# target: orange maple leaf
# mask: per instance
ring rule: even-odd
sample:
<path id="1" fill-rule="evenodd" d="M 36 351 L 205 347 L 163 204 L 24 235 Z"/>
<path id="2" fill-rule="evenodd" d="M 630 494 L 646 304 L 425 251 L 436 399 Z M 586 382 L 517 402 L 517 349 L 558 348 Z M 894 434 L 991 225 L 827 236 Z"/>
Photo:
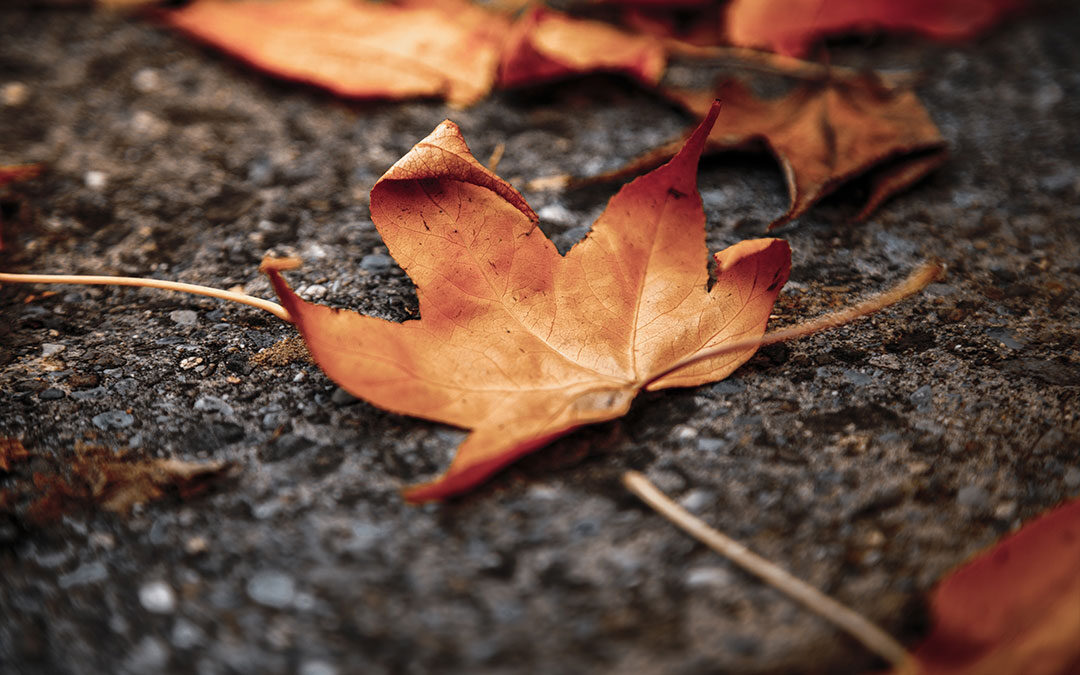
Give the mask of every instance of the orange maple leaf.
<path id="1" fill-rule="evenodd" d="M 1001 15 L 1022 5 L 1023 0 L 733 0 L 727 8 L 727 38 L 733 45 L 764 48 L 791 56 L 803 56 L 815 42 L 828 35 L 875 30 L 916 32 L 941 40 L 958 40 L 972 37 L 996 22 Z"/>
<path id="2" fill-rule="evenodd" d="M 456 125 L 447 120 L 388 171 L 371 190 L 371 215 L 390 251 L 416 284 L 422 318 L 401 324 L 306 302 L 295 295 L 281 276 L 282 262 L 265 261 L 263 267 L 321 369 L 348 391 L 388 410 L 472 429 L 444 476 L 405 492 L 410 500 L 439 499 L 470 489 L 513 460 L 578 427 L 622 416 L 639 391 L 697 385 L 726 377 L 755 353 L 756 345 L 672 370 L 689 358 L 734 340 L 761 337 L 776 297 L 790 272 L 790 249 L 778 239 L 746 240 L 715 254 L 718 274 L 709 288 L 704 214 L 696 185 L 696 165 L 719 109 L 716 105 L 671 162 L 621 188 L 585 238 L 563 257 L 537 226 L 537 217 L 517 191 L 473 159 Z"/>
<path id="3" fill-rule="evenodd" d="M 515 87 L 587 72 L 603 71 L 624 73 L 648 85 L 657 85 L 666 66 L 666 51 L 660 40 L 648 35 L 627 33 L 603 22 L 578 19 L 538 6 L 522 16 L 514 25 L 504 47 L 499 79 L 500 87 Z"/>
<path id="4" fill-rule="evenodd" d="M 870 194 L 856 218 L 865 219 L 889 197 L 920 180 L 946 160 L 946 143 L 912 90 L 883 88 L 871 74 L 854 79 L 804 83 L 778 99 L 759 99 L 736 79 L 719 82 L 714 92 L 666 90 L 665 94 L 697 116 L 705 115 L 715 97 L 724 103 L 724 124 L 713 131 L 706 144 L 706 153 L 746 149 L 762 144 L 769 148 L 781 165 L 790 196 L 789 209 L 769 225 L 771 229 L 801 216 L 814 204 L 852 178 L 869 172 Z M 580 184 L 616 179 L 636 174 L 661 163 L 678 151 L 681 140 L 660 147 L 614 171 L 576 182 Z"/>
<path id="5" fill-rule="evenodd" d="M 1063 675 L 1080 672 L 1080 500 L 1074 500 L 1029 523 L 947 577 L 935 590 L 930 603 L 935 625 L 930 637 L 914 652 L 915 660 L 896 671 L 897 675 Z"/>
<path id="6" fill-rule="evenodd" d="M 275 75 L 320 86 L 347 98 L 436 96 L 458 105 L 468 105 L 487 95 L 494 84 L 501 46 L 510 23 L 505 17 L 462 0 L 405 0 L 392 4 L 328 0 L 241 0 L 234 2 L 198 0 L 183 8 L 162 15 L 164 22 Z"/>

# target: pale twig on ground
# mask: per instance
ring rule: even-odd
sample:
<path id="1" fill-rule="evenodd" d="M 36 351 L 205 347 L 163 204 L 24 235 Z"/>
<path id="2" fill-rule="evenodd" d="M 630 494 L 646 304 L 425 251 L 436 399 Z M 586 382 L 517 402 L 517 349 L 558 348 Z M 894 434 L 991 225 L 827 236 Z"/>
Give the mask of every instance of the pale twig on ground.
<path id="1" fill-rule="evenodd" d="M 217 298 L 251 306 L 268 312 L 287 322 L 292 322 L 290 315 L 284 307 L 271 301 L 251 296 L 246 294 L 193 284 L 146 278 L 110 276 L 23 274 L 0 273 L 0 283 L 29 283 L 126 286 L 153 288 Z"/>
<path id="2" fill-rule="evenodd" d="M 487 168 L 493 173 L 497 173 L 497 168 L 504 154 L 506 146 L 504 142 L 499 142 L 492 151 L 487 163 Z"/>
<path id="3" fill-rule="evenodd" d="M 815 613 L 848 633 L 871 651 L 899 668 L 909 664 L 912 658 L 902 645 L 871 621 L 792 575 L 783 569 L 749 550 L 745 546 L 710 527 L 674 502 L 658 489 L 640 473 L 631 471 L 623 474 L 623 483 L 632 492 L 663 516 L 696 539 Z"/>

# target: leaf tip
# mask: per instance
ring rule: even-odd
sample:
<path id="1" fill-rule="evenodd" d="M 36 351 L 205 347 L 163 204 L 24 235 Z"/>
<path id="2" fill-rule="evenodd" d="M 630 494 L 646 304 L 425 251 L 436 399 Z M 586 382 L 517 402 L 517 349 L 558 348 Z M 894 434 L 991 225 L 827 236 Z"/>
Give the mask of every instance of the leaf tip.
<path id="1" fill-rule="evenodd" d="M 294 256 L 278 257 L 268 255 L 264 257 L 259 267 L 260 272 L 267 273 L 275 272 L 286 271 L 298 268 L 302 265 L 302 259 Z"/>

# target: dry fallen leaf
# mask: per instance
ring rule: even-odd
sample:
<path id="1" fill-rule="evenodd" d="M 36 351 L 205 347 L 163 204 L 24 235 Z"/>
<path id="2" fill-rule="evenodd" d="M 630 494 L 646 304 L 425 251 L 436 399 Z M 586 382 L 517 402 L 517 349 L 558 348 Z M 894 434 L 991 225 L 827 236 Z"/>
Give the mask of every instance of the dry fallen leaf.
<path id="1" fill-rule="evenodd" d="M 789 189 L 790 205 L 786 212 L 770 224 L 770 229 L 801 216 L 814 204 L 852 178 L 870 172 L 870 195 L 856 218 L 865 219 L 887 198 L 917 182 L 946 159 L 946 143 L 912 90 L 884 89 L 869 75 L 851 80 L 805 83 L 778 99 L 760 99 L 738 81 L 728 80 L 719 84 L 714 92 L 667 91 L 668 95 L 698 117 L 705 114 L 715 97 L 723 102 L 722 117 L 706 143 L 706 152 L 746 149 L 763 143 L 779 160 Z M 677 152 L 680 142 L 674 142 L 654 150 L 621 169 L 583 181 L 588 183 L 633 175 L 658 164 Z"/>
<path id="2" fill-rule="evenodd" d="M 718 111 L 715 106 L 673 161 L 625 186 L 613 197 L 587 237 L 563 257 L 537 226 L 537 217 L 517 191 L 473 159 L 457 127 L 447 120 L 380 178 L 371 193 L 371 213 L 388 249 L 416 284 L 422 318 L 400 324 L 302 301 L 279 274 L 289 264 L 268 260 L 262 265 L 320 367 L 346 390 L 388 410 L 472 429 L 446 473 L 435 481 L 406 491 L 410 500 L 440 499 L 469 489 L 515 459 L 580 426 L 623 416 L 639 391 L 696 385 L 724 378 L 751 357 L 757 346 L 713 357 L 664 375 L 674 364 L 735 339 L 761 337 L 776 297 L 790 272 L 790 250 L 785 242 L 774 239 L 746 240 L 715 254 L 718 274 L 710 289 L 703 212 L 696 185 L 696 165 Z"/>
<path id="3" fill-rule="evenodd" d="M 499 79 L 500 87 L 522 86 L 588 72 L 620 72 L 649 85 L 657 85 L 666 65 L 666 52 L 660 40 L 650 36 L 627 33 L 605 23 L 575 18 L 537 6 L 516 21 L 504 47 Z"/>
<path id="4" fill-rule="evenodd" d="M 99 505 L 107 510 L 122 514 L 128 512 L 133 506 L 162 498 L 170 490 L 185 498 L 204 490 L 209 479 L 220 474 L 229 466 L 224 461 L 192 462 L 174 459 L 154 459 L 129 461 L 105 448 L 94 447 L 85 449 L 67 466 L 71 477 L 66 479 L 55 473 L 34 473 L 34 484 L 41 496 L 27 509 L 30 519 L 36 522 L 47 522 L 74 506 Z"/>
<path id="5" fill-rule="evenodd" d="M 50 522 L 73 509 L 96 505 L 116 513 L 126 513 L 132 506 L 161 498 L 170 492 L 188 498 L 204 489 L 210 479 L 221 474 L 229 465 L 223 461 L 191 462 L 174 459 L 153 459 L 135 458 L 102 447 L 77 444 L 72 453 L 62 458 L 46 455 L 38 456 L 44 466 L 32 466 L 33 474 L 15 478 L 0 507 L 0 511 L 21 511 L 29 521 L 40 524 Z M 0 469 L 11 470 L 9 462 L 28 459 L 30 455 L 17 439 L 0 439 Z M 18 503 L 25 504 L 25 508 L 17 508 Z"/>
<path id="6" fill-rule="evenodd" d="M 655 2 L 653 3 L 622 3 L 617 15 L 620 24 L 638 33 L 648 35 L 665 40 L 669 46 L 681 44 L 700 46 L 711 46 L 721 44 L 725 38 L 723 18 L 725 8 L 716 2 L 706 2 L 690 3 L 680 7 L 672 7 L 669 3 Z"/>
<path id="7" fill-rule="evenodd" d="M 896 674 L 989 675 L 1066 675 L 1080 672 L 1080 500 L 1074 500 L 1032 521 L 947 577 L 935 590 L 930 604 L 935 626 L 929 638 L 914 652 L 915 659 Z"/>
<path id="8" fill-rule="evenodd" d="M 942 40 L 958 40 L 972 37 L 996 22 L 1003 14 L 1021 6 L 1025 0 L 734 0 L 728 5 L 726 19 L 728 39 L 733 45 L 769 49 L 789 56 L 804 56 L 811 46 L 825 36 L 872 30 L 914 32 Z"/>
<path id="9" fill-rule="evenodd" d="M 29 457 L 29 453 L 18 439 L 10 438 L 0 438 L 0 470 L 7 472 L 11 470 L 11 465 L 16 462 L 21 461 Z"/>
<path id="10" fill-rule="evenodd" d="M 184 8 L 161 15 L 166 23 L 273 74 L 317 85 L 343 96 L 396 98 L 420 96 L 445 97 L 451 104 L 468 105 L 487 95 L 494 83 L 501 45 L 510 24 L 506 18 L 462 0 L 403 0 L 392 4 L 338 0 L 197 0 Z"/>
<path id="11" fill-rule="evenodd" d="M 0 186 L 12 182 L 30 179 L 39 175 L 42 169 L 42 164 L 19 164 L 15 165 L 0 165 Z"/>

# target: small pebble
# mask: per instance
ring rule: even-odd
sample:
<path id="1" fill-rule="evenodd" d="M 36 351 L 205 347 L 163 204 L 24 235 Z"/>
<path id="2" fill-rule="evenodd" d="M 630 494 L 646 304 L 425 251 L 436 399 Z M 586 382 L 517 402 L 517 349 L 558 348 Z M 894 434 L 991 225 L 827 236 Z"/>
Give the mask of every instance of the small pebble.
<path id="1" fill-rule="evenodd" d="M 986 328 L 985 332 L 991 339 L 995 340 L 1002 346 L 1012 350 L 1019 350 L 1023 349 L 1027 346 L 1025 342 L 1017 339 L 1005 328 L 1001 327 Z"/>
<path id="2" fill-rule="evenodd" d="M 247 168 L 247 179 L 258 186 L 265 186 L 270 184 L 273 178 L 274 168 L 269 158 L 265 157 L 260 157 L 250 162 Z M 272 222 L 264 220 L 259 222 L 257 226 L 262 233 L 271 232 L 277 227 Z M 268 224 L 267 228 L 264 223 Z"/>
<path id="3" fill-rule="evenodd" d="M 704 510 L 707 506 L 715 501 L 715 497 L 712 492 L 702 489 L 694 489 L 679 500 L 679 504 L 688 511 L 695 513 L 699 513 Z"/>
<path id="4" fill-rule="evenodd" d="M 538 215 L 542 222 L 566 226 L 576 225 L 579 219 L 574 213 L 561 204 L 557 203 L 553 203 L 545 206 L 539 209 Z"/>
<path id="5" fill-rule="evenodd" d="M 139 388 L 139 382 L 132 378 L 122 378 L 112 385 L 113 391 L 119 395 L 128 396 L 132 395 Z"/>
<path id="6" fill-rule="evenodd" d="M 128 672 L 143 673 L 162 672 L 169 659 L 169 649 L 162 641 L 150 636 L 146 636 L 139 643 L 128 655 L 125 660 Z"/>
<path id="7" fill-rule="evenodd" d="M 149 93 L 156 90 L 160 87 L 160 77 L 157 70 L 150 68 L 142 68 L 135 73 L 132 79 L 132 85 L 139 93 Z"/>
<path id="8" fill-rule="evenodd" d="M 84 182 L 87 188 L 94 190 L 101 190 L 105 188 L 107 184 L 107 175 L 101 171 L 88 171 L 84 176 Z"/>
<path id="9" fill-rule="evenodd" d="M 50 387 L 40 392 L 38 396 L 40 400 L 55 400 L 63 398 L 65 396 L 65 392 L 59 389 Z"/>
<path id="10" fill-rule="evenodd" d="M 184 650 L 193 648 L 199 645 L 205 640 L 205 636 L 203 632 L 198 626 L 183 618 L 179 618 L 174 625 L 171 635 L 171 642 L 175 648 Z"/>
<path id="11" fill-rule="evenodd" d="M 289 414 L 282 412 L 270 412 L 263 415 L 261 422 L 263 430 L 273 430 L 286 424 L 289 420 Z"/>
<path id="12" fill-rule="evenodd" d="M 351 404 L 357 402 L 359 399 L 340 387 L 337 387 L 331 395 L 331 402 L 338 406 L 342 406 Z"/>
<path id="13" fill-rule="evenodd" d="M 711 391 L 716 394 L 725 395 L 740 393 L 746 389 L 746 385 L 738 378 L 729 378 L 716 383 L 711 387 Z"/>
<path id="14" fill-rule="evenodd" d="M 287 574 L 276 571 L 263 571 L 255 574 L 246 584 L 246 591 L 250 598 L 261 605 L 279 609 L 287 607 L 291 604 L 295 593 L 295 585 L 293 579 Z"/>
<path id="15" fill-rule="evenodd" d="M 314 445 L 314 441 L 303 436 L 286 432 L 277 438 L 265 449 L 260 453 L 260 457 L 267 462 L 273 462 L 285 460 Z"/>
<path id="16" fill-rule="evenodd" d="M 198 366 L 203 362 L 203 357 L 198 357 L 193 356 L 182 359 L 179 365 L 181 369 L 189 370 Z"/>
<path id="17" fill-rule="evenodd" d="M 720 588 L 728 586 L 732 583 L 732 576 L 730 572 L 724 568 L 720 567 L 702 567 L 693 569 L 686 575 L 684 583 L 688 588 Z"/>
<path id="18" fill-rule="evenodd" d="M 176 605 L 176 597 L 172 588 L 163 581 L 153 581 L 143 585 L 139 590 L 139 599 L 142 606 L 148 611 L 160 614 L 168 614 L 174 612 Z"/>
<path id="19" fill-rule="evenodd" d="M 42 343 L 42 354 L 43 358 L 49 358 L 64 351 L 67 347 L 65 345 L 53 343 Z"/>
<path id="20" fill-rule="evenodd" d="M 859 386 L 865 386 L 873 383 L 873 378 L 859 371 L 852 369 L 845 369 L 842 373 L 845 379 L 854 385 Z"/>
<path id="21" fill-rule="evenodd" d="M 361 269 L 371 272 L 380 272 L 389 269 L 395 264 L 392 258 L 383 254 L 370 254 L 363 257 L 360 262 Z"/>
<path id="22" fill-rule="evenodd" d="M 987 506 L 989 499 L 989 494 L 986 489 L 975 485 L 969 485 L 960 489 L 957 494 L 957 502 L 962 506 L 978 510 L 982 510 Z"/>
<path id="23" fill-rule="evenodd" d="M 324 661 L 314 660 L 309 661 L 304 661 L 299 667 L 298 675 L 337 675 L 338 671 L 336 667 Z"/>
<path id="24" fill-rule="evenodd" d="M 918 389 L 909 396 L 909 400 L 920 411 L 925 412 L 931 408 L 933 400 L 933 391 L 930 385 L 924 385 Z"/>
<path id="25" fill-rule="evenodd" d="M 72 392 L 71 397 L 77 400 L 94 400 L 102 397 L 106 395 L 108 391 L 103 387 L 99 386 L 89 389 Z"/>
<path id="26" fill-rule="evenodd" d="M 686 482 L 684 478 L 676 472 L 654 469 L 647 473 L 648 478 L 662 491 L 668 493 L 680 491 L 685 488 Z"/>
<path id="27" fill-rule="evenodd" d="M 29 88 L 24 84 L 20 82 L 9 82 L 0 87 L 0 100 L 5 106 L 16 107 L 20 106 L 28 100 L 29 96 Z"/>
<path id="28" fill-rule="evenodd" d="M 671 432 L 671 436 L 676 439 L 686 441 L 695 438 L 699 432 L 692 427 L 687 425 L 676 425 Z"/>
<path id="29" fill-rule="evenodd" d="M 699 437 L 696 442 L 697 448 L 699 451 L 708 452 L 716 452 L 720 450 L 724 447 L 725 443 L 722 439 L 707 437 Z"/>
<path id="30" fill-rule="evenodd" d="M 1017 502 L 1012 500 L 1005 501 L 996 506 L 994 510 L 994 516 L 1000 520 L 1010 521 L 1016 514 L 1018 507 Z"/>
<path id="31" fill-rule="evenodd" d="M 208 541 L 203 537 L 199 536 L 195 536 L 190 538 L 185 542 L 184 547 L 186 552 L 192 555 L 200 554 L 208 550 Z"/>
<path id="32" fill-rule="evenodd" d="M 1065 485 L 1070 491 L 1080 487 L 1080 468 L 1076 467 L 1071 467 L 1066 470 L 1063 478 Z"/>
<path id="33" fill-rule="evenodd" d="M 170 319 L 175 323 L 182 326 L 194 326 L 197 322 L 198 316 L 196 312 L 191 310 L 175 310 L 169 314 Z"/>
<path id="34" fill-rule="evenodd" d="M 329 290 L 323 285 L 319 284 L 315 284 L 307 287 L 305 295 L 309 299 L 316 300 L 324 298 L 327 294 Z"/>
<path id="35" fill-rule="evenodd" d="M 88 537 L 88 544 L 93 548 L 97 548 L 105 550 L 110 550 L 114 548 L 116 542 L 115 538 L 112 534 L 105 532 L 93 532 Z"/>
<path id="36" fill-rule="evenodd" d="M 85 563 L 71 572 L 59 577 L 58 584 L 61 589 L 68 589 L 77 586 L 94 583 L 105 580 L 108 576 L 107 570 L 104 564 L 100 562 L 94 562 L 90 563 Z"/>
<path id="37" fill-rule="evenodd" d="M 234 411 L 230 405 L 222 399 L 214 396 L 203 396 L 198 399 L 193 406 L 195 410 L 203 412 L 217 412 L 227 416 L 232 415 Z"/>
<path id="38" fill-rule="evenodd" d="M 153 138 L 164 134 L 168 129 L 168 125 L 147 110 L 137 110 L 132 114 L 131 125 L 133 131 L 140 135 Z"/>
<path id="39" fill-rule="evenodd" d="M 94 426 L 102 430 L 125 428 L 131 426 L 134 422 L 134 416 L 124 411 L 115 410 L 105 412 L 95 416 L 91 420 Z"/>

